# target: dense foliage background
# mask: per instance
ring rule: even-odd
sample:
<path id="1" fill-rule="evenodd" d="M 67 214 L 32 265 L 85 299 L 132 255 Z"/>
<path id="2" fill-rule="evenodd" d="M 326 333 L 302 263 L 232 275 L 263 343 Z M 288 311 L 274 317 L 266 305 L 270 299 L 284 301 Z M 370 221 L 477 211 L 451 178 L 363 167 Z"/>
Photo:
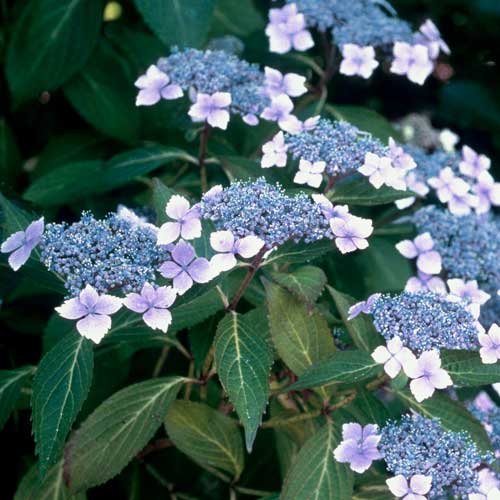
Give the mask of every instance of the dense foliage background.
<path id="1" fill-rule="evenodd" d="M 152 151 L 159 151 L 166 159 L 175 147 L 196 156 L 198 147 L 183 105 L 164 101 L 154 108 L 136 108 L 134 79 L 175 43 L 203 47 L 208 38 L 231 33 L 245 42 L 244 59 L 308 75 L 308 68 L 292 57 L 271 55 L 263 31 L 270 2 L 245 0 L 186 0 L 185 4 L 214 4 L 207 14 L 190 16 L 187 6 L 184 27 L 171 16 L 172 1 L 123 0 L 107 4 L 98 0 L 1 0 L 1 43 L 0 192 L 24 210 L 42 212 L 51 220 L 75 220 L 84 209 L 101 217 L 121 203 L 133 206 L 150 203 L 154 177 L 178 192 L 200 197 L 198 167 L 175 158 L 174 162 L 151 160 Z M 329 102 L 339 115 L 384 140 L 395 131 L 387 120 L 397 121 L 414 112 L 427 114 L 436 128 L 452 128 L 462 139 L 500 164 L 500 105 L 498 56 L 500 5 L 496 0 L 400 0 L 392 2 L 402 17 L 417 25 L 427 17 L 434 20 L 452 49 L 452 56 L 422 88 L 382 71 L 368 81 L 337 76 L 329 87 Z M 61 333 L 50 317 L 61 299 L 46 278 L 21 271 L 14 276 L 3 257 L 0 263 L 0 363 L 2 370 L 37 365 Z M 100 403 L 124 386 L 150 378 L 153 373 L 199 376 L 221 313 L 189 329 L 180 329 L 176 338 L 194 359 L 189 360 L 177 349 L 171 349 L 165 362 L 161 341 L 152 347 L 123 342 L 100 348 L 95 357 L 94 379 L 89 396 L 77 418 L 78 426 Z M 175 447 L 165 447 L 133 460 L 119 477 L 88 493 L 88 498 L 168 498 L 168 491 L 186 492 L 170 498 L 226 498 L 229 490 L 224 480 L 196 464 Z M 393 249 L 397 238 L 373 237 L 369 250 L 354 256 L 333 258 L 324 267 L 330 285 L 359 299 L 376 291 L 400 291 L 412 272 L 407 262 Z M 281 467 L 286 467 L 284 455 L 297 453 L 295 449 L 285 450 L 286 433 L 264 428 L 258 435 L 252 454 L 246 454 L 242 473 L 243 450 L 237 447 L 237 464 L 221 464 L 226 472 L 235 466 L 242 499 L 246 488 L 278 492 L 281 484 Z M 35 458 L 29 407 L 31 388 L 27 382 L 15 404 L 17 410 L 7 421 L 0 435 L 0 447 L 4 451 L 1 496 L 10 499 Z M 221 158 L 224 168 L 214 165 L 209 167 L 209 183 L 227 182 L 226 172 L 238 178 L 248 165 L 244 159 L 255 158 L 271 129 L 265 124 L 253 129 L 235 123 L 227 133 L 214 133 L 210 145 L 210 154 Z M 228 402 L 220 399 L 220 385 L 213 379 L 207 385 L 181 388 L 181 397 L 206 400 L 214 409 Z M 304 425 L 287 431 L 306 433 Z M 157 439 L 165 439 L 164 431 L 158 432 Z M 274 442 L 282 440 L 279 453 Z M 6 417 L 0 408 L 0 423 Z M 372 214 L 383 216 L 377 208 Z"/>

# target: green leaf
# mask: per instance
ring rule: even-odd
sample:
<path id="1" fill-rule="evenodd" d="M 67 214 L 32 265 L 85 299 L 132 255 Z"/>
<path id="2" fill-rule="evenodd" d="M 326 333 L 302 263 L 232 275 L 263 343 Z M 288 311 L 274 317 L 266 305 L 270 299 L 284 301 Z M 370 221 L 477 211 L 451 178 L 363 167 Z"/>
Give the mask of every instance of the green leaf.
<path id="1" fill-rule="evenodd" d="M 175 446 L 201 466 L 209 470 L 217 469 L 227 472 L 236 480 L 240 475 L 244 466 L 243 444 L 241 434 L 236 421 L 215 410 L 204 404 L 189 401 L 179 400 L 172 405 L 165 420 L 165 427 L 170 439 L 174 442 Z"/>
<path id="2" fill-rule="evenodd" d="M 169 219 L 165 212 L 166 206 L 171 197 L 176 193 L 174 190 L 166 186 L 160 179 L 154 178 L 153 181 L 153 207 L 155 211 L 156 215 L 156 221 L 158 225 L 165 223 Z"/>
<path id="3" fill-rule="evenodd" d="M 215 363 L 220 380 L 245 429 L 246 446 L 250 453 L 269 397 L 269 375 L 273 360 L 273 352 L 262 332 L 256 328 L 255 313 L 251 312 L 243 315 L 231 311 L 219 323 L 214 343 L 215 353 Z"/>
<path id="4" fill-rule="evenodd" d="M 89 161 L 70 164 L 59 167 L 40 177 L 33 182 L 24 194 L 24 198 L 28 200 L 43 206 L 59 205 L 118 188 L 126 184 L 135 178 L 148 173 L 175 160 L 184 160 L 190 156 L 183 151 L 176 148 L 153 145 L 119 154 L 105 163 L 98 161 Z M 99 182 L 95 182 L 96 178 L 99 178 Z"/>
<path id="5" fill-rule="evenodd" d="M 0 175 L 1 183 L 5 182 L 11 184 L 13 184 L 21 172 L 21 155 L 12 132 L 9 126 L 5 120 L 1 118 L 0 123 Z"/>
<path id="6" fill-rule="evenodd" d="M 285 480 L 281 496 L 281 500 L 318 500 L 322 499 L 337 500 L 351 500 L 354 480 L 352 472 L 346 464 L 341 464 L 336 461 L 333 454 L 334 449 L 338 446 L 341 440 L 340 433 L 336 426 L 329 420 L 322 428 L 305 443 L 289 471 Z"/>
<path id="7" fill-rule="evenodd" d="M 500 382 L 500 363 L 488 364 L 482 363 L 479 353 L 465 350 L 457 351 L 441 351 L 442 366 L 450 375 L 455 386 L 466 387 L 495 384 Z"/>
<path id="8" fill-rule="evenodd" d="M 389 419 L 390 415 L 387 409 L 384 405 L 373 393 L 366 389 L 358 386 L 355 401 L 342 410 L 354 416 L 355 420 L 363 424 L 376 423 L 381 427 L 385 425 Z"/>
<path id="9" fill-rule="evenodd" d="M 24 9 L 21 17 L 14 30 L 7 52 L 6 72 L 10 87 L 16 101 L 21 101 L 35 97 L 42 91 L 52 91 L 61 85 L 84 66 L 98 40 L 102 17 L 102 4 L 98 1 L 78 0 L 32 0 Z"/>
<path id="10" fill-rule="evenodd" d="M 269 265 L 272 263 L 306 263 L 323 256 L 325 254 L 336 250 L 334 243 L 328 239 L 323 240 L 307 244 L 305 243 L 301 243 L 297 244 L 293 242 L 288 242 L 281 246 L 264 261 L 264 265 Z"/>
<path id="11" fill-rule="evenodd" d="M 386 118 L 375 111 L 371 109 L 357 106 L 345 105 L 333 105 L 327 104 L 324 109 L 336 119 L 346 121 L 357 127 L 361 130 L 369 133 L 380 140 L 387 145 L 389 137 L 393 137 L 395 140 L 402 141 L 401 133 L 396 129 L 392 125 Z"/>
<path id="12" fill-rule="evenodd" d="M 409 390 L 395 392 L 398 398 L 412 409 L 424 416 L 430 418 L 436 418 L 440 420 L 443 427 L 451 431 L 467 431 L 471 437 L 482 450 L 491 450 L 491 444 L 484 428 L 480 422 L 466 410 L 460 402 L 453 400 L 448 396 L 442 393 L 435 393 L 431 398 L 427 399 L 420 403 L 416 401 Z"/>
<path id="13" fill-rule="evenodd" d="M 317 310 L 310 311 L 307 306 L 300 302 L 292 295 L 277 285 L 270 283 L 265 283 L 266 290 L 269 321 L 271 336 L 279 355 L 289 368 L 293 370 L 299 376 L 306 371 L 309 367 L 333 353 L 335 349 L 332 337 L 326 321 Z"/>
<path id="14" fill-rule="evenodd" d="M 29 377 L 34 372 L 34 367 L 30 366 L 27 366 L 13 370 L 0 370 L 0 430 L 2 429 L 14 408 L 21 394 L 21 389 Z"/>
<path id="15" fill-rule="evenodd" d="M 344 204 L 364 206 L 375 206 L 393 203 L 394 201 L 414 196 L 414 192 L 397 190 L 385 185 L 378 189 L 371 185 L 368 178 L 362 176 L 354 175 L 339 181 L 332 192 L 328 197 L 334 204 Z"/>
<path id="16" fill-rule="evenodd" d="M 9 200 L 0 192 L 0 207 L 2 211 L 2 225 L 6 235 L 8 236 L 15 232 L 23 230 L 34 220 L 33 216 Z"/>
<path id="17" fill-rule="evenodd" d="M 265 23 L 262 15 L 255 7 L 252 0 L 238 0 L 238 3 L 231 0 L 217 0 L 213 16 L 214 20 L 211 32 L 212 36 L 221 36 L 225 35 L 229 32 L 239 37 L 245 37 L 256 31 L 264 29 Z"/>
<path id="18" fill-rule="evenodd" d="M 105 42 L 101 41 L 92 55 L 88 63 L 79 74 L 70 80 L 63 88 L 65 96 L 80 115 L 94 127 L 106 135 L 127 142 L 132 142 L 138 139 L 140 127 L 140 113 L 135 104 L 135 89 L 133 84 L 136 76 L 129 74 L 126 62 Z"/>
<path id="19" fill-rule="evenodd" d="M 129 386 L 116 393 L 99 406 L 84 422 L 68 443 L 65 453 L 65 464 L 66 478 L 71 490 L 77 492 L 104 483 L 119 473 L 139 451 L 143 449 L 162 423 L 169 407 L 176 396 L 183 380 L 180 376 L 148 380 Z"/>
<path id="20" fill-rule="evenodd" d="M 333 383 L 357 383 L 371 378 L 375 376 L 379 373 L 381 368 L 379 364 L 375 362 L 369 354 L 363 351 L 354 350 L 352 351 L 337 351 L 322 361 L 316 363 L 302 373 L 298 381 L 286 389 L 289 390 L 299 390 L 316 387 Z"/>
<path id="21" fill-rule="evenodd" d="M 134 0 L 136 7 L 142 15 L 146 23 L 151 29 L 167 46 L 176 45 L 183 48 L 187 47 L 202 48 L 207 37 L 216 0 Z"/>
<path id="22" fill-rule="evenodd" d="M 42 359 L 35 375 L 33 385 L 32 408 L 33 431 L 36 443 L 36 451 L 39 456 L 40 475 L 43 477 L 49 468 L 59 457 L 67 436 L 88 394 L 92 382 L 93 370 L 93 349 L 92 342 L 79 335 L 69 335 L 58 342 Z"/>
<path id="23" fill-rule="evenodd" d="M 85 493 L 72 495 L 65 486 L 63 476 L 64 472 L 61 460 L 47 471 L 46 477 L 40 480 L 37 464 L 33 465 L 24 476 L 21 481 L 14 496 L 14 500 L 85 500 L 87 497 Z"/>
<path id="24" fill-rule="evenodd" d="M 320 268 L 312 266 L 304 266 L 290 273 L 278 272 L 271 272 L 270 274 L 273 280 L 296 296 L 298 298 L 313 303 L 317 300 L 323 291 L 328 279 L 325 274 Z"/>
<path id="25" fill-rule="evenodd" d="M 351 320 L 347 320 L 349 308 L 357 302 L 348 295 L 340 292 L 329 286 L 327 288 L 331 295 L 340 314 L 342 320 L 354 343 L 357 347 L 370 353 L 383 342 L 380 335 L 376 332 L 371 321 L 366 315 L 362 314 Z"/>

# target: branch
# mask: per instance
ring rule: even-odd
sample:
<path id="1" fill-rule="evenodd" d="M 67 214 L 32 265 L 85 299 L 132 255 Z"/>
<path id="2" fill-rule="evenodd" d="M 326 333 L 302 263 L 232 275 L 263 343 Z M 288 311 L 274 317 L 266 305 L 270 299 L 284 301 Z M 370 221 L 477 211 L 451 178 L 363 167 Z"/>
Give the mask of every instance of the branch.
<path id="1" fill-rule="evenodd" d="M 200 168 L 200 177 L 201 191 L 206 192 L 208 188 L 207 173 L 206 165 L 205 163 L 207 151 L 208 139 L 210 131 L 210 126 L 207 121 L 205 123 L 200 136 L 200 146 L 199 151 L 198 164 Z"/>

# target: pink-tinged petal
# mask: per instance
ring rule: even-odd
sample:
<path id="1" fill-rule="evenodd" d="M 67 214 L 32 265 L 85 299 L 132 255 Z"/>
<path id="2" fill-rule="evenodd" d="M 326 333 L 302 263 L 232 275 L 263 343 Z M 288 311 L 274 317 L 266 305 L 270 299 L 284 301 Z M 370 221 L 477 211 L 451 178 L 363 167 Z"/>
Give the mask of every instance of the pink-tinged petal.
<path id="1" fill-rule="evenodd" d="M 86 285 L 86 287 L 80 292 L 79 299 L 82 304 L 88 308 L 88 310 L 92 310 L 96 305 L 99 298 L 98 292 L 90 285 Z"/>
<path id="2" fill-rule="evenodd" d="M 168 328 L 172 321 L 172 316 L 170 312 L 166 309 L 150 308 L 143 316 L 143 320 L 150 328 L 154 329 L 158 329 L 166 333 Z"/>
<path id="3" fill-rule="evenodd" d="M 419 474 L 413 476 L 410 480 L 410 486 L 413 492 L 422 495 L 426 495 L 430 491 L 432 484 L 432 477 Z"/>
<path id="4" fill-rule="evenodd" d="M 431 60 L 429 60 L 421 64 L 415 64 L 411 65 L 408 71 L 407 75 L 409 80 L 419 85 L 423 85 L 428 76 L 433 72 L 434 66 Z"/>
<path id="5" fill-rule="evenodd" d="M 212 98 L 212 104 L 218 108 L 222 108 L 230 106 L 231 102 L 231 94 L 228 92 L 216 92 L 211 96 Z"/>
<path id="6" fill-rule="evenodd" d="M 303 129 L 303 123 L 294 115 L 290 114 L 279 120 L 278 123 L 279 127 L 284 131 L 289 133 L 293 135 L 300 133 Z"/>
<path id="7" fill-rule="evenodd" d="M 387 342 L 387 348 L 390 354 L 396 354 L 399 352 L 403 349 L 403 344 L 400 338 L 401 337 L 395 336 Z"/>
<path id="8" fill-rule="evenodd" d="M 5 253 L 9 253 L 19 248 L 24 244 L 25 240 L 25 231 L 19 231 L 14 233 L 5 240 L 0 247 L 0 252 Z"/>
<path id="9" fill-rule="evenodd" d="M 237 254 L 244 258 L 251 258 L 255 256 L 261 250 L 265 243 L 265 242 L 256 236 L 250 235 L 237 240 L 235 246 L 235 250 Z"/>
<path id="10" fill-rule="evenodd" d="M 480 354 L 481 360 L 483 364 L 492 364 L 496 363 L 498 359 L 497 350 L 496 348 L 492 347 L 483 347 L 479 350 Z"/>
<path id="11" fill-rule="evenodd" d="M 492 339 L 489 334 L 482 333 L 478 333 L 478 340 L 480 345 L 487 348 L 490 348 L 494 346 Z"/>
<path id="12" fill-rule="evenodd" d="M 341 63 L 339 70 L 341 74 L 343 74 L 347 76 L 353 76 L 357 74 L 358 70 L 358 64 L 351 59 L 344 59 Z"/>
<path id="13" fill-rule="evenodd" d="M 360 76 L 366 79 L 370 78 L 372 76 L 373 72 L 379 65 L 378 61 L 371 59 L 373 60 L 368 60 L 363 63 L 359 68 L 359 73 L 358 71 L 359 76 Z"/>
<path id="14" fill-rule="evenodd" d="M 67 300 L 60 306 L 55 308 L 55 309 L 62 318 L 73 320 L 81 318 L 88 314 L 88 309 L 82 304 L 80 302 L 78 298 L 74 298 Z"/>
<path id="15" fill-rule="evenodd" d="M 177 275 L 173 280 L 173 288 L 177 291 L 178 295 L 182 295 L 193 286 L 193 281 L 188 273 L 183 271 Z"/>
<path id="16" fill-rule="evenodd" d="M 443 369 L 439 369 L 429 377 L 430 381 L 435 388 L 439 389 L 443 389 L 452 385 L 453 385 L 452 379 L 447 372 Z"/>
<path id="17" fill-rule="evenodd" d="M 306 93 L 307 89 L 305 85 L 306 78 L 300 75 L 294 73 L 290 73 L 285 75 L 283 79 L 283 83 L 285 90 L 286 94 L 292 97 L 298 97 Z"/>
<path id="18" fill-rule="evenodd" d="M 187 214 L 190 209 L 190 204 L 188 200 L 184 197 L 179 195 L 173 195 L 170 199 L 166 206 L 165 210 L 168 217 L 174 220 L 179 220 L 183 218 Z"/>
<path id="19" fill-rule="evenodd" d="M 309 174 L 303 171 L 297 171 L 295 175 L 293 181 L 294 183 L 302 185 L 305 184 L 307 184 L 309 178 Z"/>
<path id="20" fill-rule="evenodd" d="M 112 322 L 110 316 L 95 314 L 90 314 L 78 321 L 76 326 L 79 333 L 86 338 L 87 338 L 98 344 L 110 329 Z"/>
<path id="21" fill-rule="evenodd" d="M 417 236 L 414 241 L 415 246 L 419 253 L 426 252 L 424 251 L 429 251 L 433 248 L 434 244 L 431 234 L 427 232 Z"/>
<path id="22" fill-rule="evenodd" d="M 411 292 L 413 293 L 421 290 L 425 288 L 425 284 L 417 277 L 413 277 L 409 278 L 405 286 L 405 291 Z"/>
<path id="23" fill-rule="evenodd" d="M 306 51 L 314 46 L 314 42 L 312 37 L 309 31 L 303 30 L 293 36 L 292 43 L 295 50 L 300 51 Z"/>
<path id="24" fill-rule="evenodd" d="M 402 366 L 409 365 L 414 365 L 417 363 L 417 359 L 413 352 L 404 346 L 396 355 L 395 353 L 395 357 L 401 365 Z"/>
<path id="25" fill-rule="evenodd" d="M 156 297 L 156 291 L 155 289 L 150 283 L 146 282 L 143 286 L 141 290 L 141 296 L 145 299 L 148 304 L 152 304 Z"/>
<path id="26" fill-rule="evenodd" d="M 25 233 L 26 241 L 32 245 L 37 245 L 44 231 L 45 226 L 44 223 L 44 219 L 43 217 L 33 222 L 26 228 Z"/>
<path id="27" fill-rule="evenodd" d="M 357 247 L 350 238 L 335 238 L 335 243 L 337 247 L 342 254 L 349 253 L 357 250 Z"/>
<path id="28" fill-rule="evenodd" d="M 195 239 L 201 237 L 202 231 L 202 225 L 200 220 L 195 218 L 190 218 L 186 220 L 181 224 L 181 237 L 187 240 Z"/>
<path id="29" fill-rule="evenodd" d="M 417 268 L 421 271 L 427 274 L 439 274 L 442 268 L 442 264 L 441 257 L 438 252 L 434 251 L 429 251 L 418 256 L 417 261 Z"/>
<path id="30" fill-rule="evenodd" d="M 405 373 L 408 377 L 413 379 L 417 379 L 423 376 L 423 371 L 420 365 L 418 360 L 414 357 L 413 359 L 410 358 L 407 363 L 403 364 L 403 369 Z"/>
<path id="31" fill-rule="evenodd" d="M 237 265 L 237 260 L 233 253 L 221 253 L 213 256 L 210 261 L 210 265 L 213 271 L 217 274 L 228 271 L 233 268 Z"/>
<path id="32" fill-rule="evenodd" d="M 343 424 L 342 429 L 342 436 L 343 440 L 353 440 L 357 441 L 363 438 L 363 430 L 362 426 L 358 423 L 354 422 L 355 423 L 349 423 Z"/>
<path id="33" fill-rule="evenodd" d="M 243 122 L 250 126 L 255 126 L 259 124 L 259 120 L 257 116 L 254 114 L 247 114 L 242 117 Z"/>
<path id="34" fill-rule="evenodd" d="M 417 402 L 421 402 L 426 399 L 430 398 L 434 394 L 435 388 L 427 377 L 421 377 L 411 381 L 410 385 L 410 389 Z"/>
<path id="35" fill-rule="evenodd" d="M 232 252 L 235 240 L 233 235 L 231 231 L 218 231 L 211 233 L 210 238 L 210 243 L 212 248 L 217 252 Z"/>
<path id="36" fill-rule="evenodd" d="M 175 278 L 180 272 L 181 274 L 182 269 L 179 265 L 172 261 L 167 261 L 160 266 L 159 271 L 165 278 L 170 279 Z"/>
<path id="37" fill-rule="evenodd" d="M 432 350 L 430 351 L 426 351 L 421 354 L 418 361 L 421 368 L 425 371 L 429 373 L 435 372 L 440 369 L 441 365 L 441 361 L 439 353 L 437 350 Z"/>
<path id="38" fill-rule="evenodd" d="M 32 247 L 27 245 L 23 245 L 12 253 L 9 255 L 8 262 L 11 268 L 15 271 L 19 270 L 28 260 L 31 254 Z"/>
<path id="39" fill-rule="evenodd" d="M 398 475 L 394 477 L 386 480 L 387 485 L 392 494 L 393 494 L 397 497 L 402 497 L 409 492 L 408 484 L 406 478 L 402 475 Z"/>
<path id="40" fill-rule="evenodd" d="M 290 51 L 292 47 L 291 37 L 276 26 L 272 25 L 268 25 L 266 29 L 266 33 L 269 37 L 269 51 L 280 54 L 284 54 Z"/>
<path id="41" fill-rule="evenodd" d="M 410 493 L 406 495 L 403 500 L 427 500 L 427 497 L 418 494 Z"/>
<path id="42" fill-rule="evenodd" d="M 353 244 L 355 245 L 358 250 L 363 250 L 367 248 L 368 248 L 369 244 L 367 240 L 362 238 L 354 237 L 352 239 Z"/>
<path id="43" fill-rule="evenodd" d="M 396 248 L 399 252 L 403 256 L 408 259 L 413 259 L 417 257 L 418 253 L 418 251 L 414 243 L 410 240 L 404 240 L 396 244 Z"/>
<path id="44" fill-rule="evenodd" d="M 175 246 L 171 253 L 173 260 L 182 266 L 186 266 L 196 257 L 195 251 L 192 245 L 181 240 Z"/>
<path id="45" fill-rule="evenodd" d="M 110 315 L 115 313 L 121 308 L 123 304 L 120 298 L 109 295 L 100 295 L 95 306 L 94 312 L 105 315 Z"/>
<path id="46" fill-rule="evenodd" d="M 162 225 L 159 230 L 157 236 L 157 245 L 167 245 L 176 241 L 179 237 L 181 233 L 181 224 L 178 222 L 167 222 Z"/>
<path id="47" fill-rule="evenodd" d="M 140 295 L 136 293 L 131 293 L 124 298 L 123 303 L 127 308 L 137 313 L 144 313 L 149 307 L 149 306 L 145 299 Z"/>
<path id="48" fill-rule="evenodd" d="M 163 286 L 155 289 L 155 298 L 153 302 L 154 307 L 159 308 L 167 308 L 171 306 L 175 301 L 177 295 L 175 290 L 170 286 Z"/>
<path id="49" fill-rule="evenodd" d="M 205 258 L 197 258 L 188 266 L 188 271 L 193 280 L 198 283 L 206 283 L 212 279 L 212 270 L 209 261 Z"/>
<path id="50" fill-rule="evenodd" d="M 139 91 L 137 95 L 135 104 L 138 106 L 144 105 L 145 106 L 150 106 L 155 104 L 160 101 L 161 97 L 160 92 L 155 88 L 146 88 Z"/>
<path id="51" fill-rule="evenodd" d="M 495 345 L 500 345 L 500 328 L 497 324 L 493 324 L 489 329 L 488 331 L 488 335 Z"/>
<path id="52" fill-rule="evenodd" d="M 390 360 L 392 356 L 388 349 L 384 346 L 379 346 L 372 352 L 371 356 L 377 363 L 381 364 L 385 363 Z"/>
<path id="53" fill-rule="evenodd" d="M 183 92 L 180 86 L 175 84 L 171 84 L 173 85 L 168 85 L 162 89 L 161 88 L 160 94 L 162 98 L 168 100 L 172 100 L 180 98 L 183 96 Z"/>
<path id="54" fill-rule="evenodd" d="M 223 130 L 227 130 L 227 126 L 230 120 L 230 115 L 228 111 L 223 109 L 212 110 L 207 118 L 207 122 L 213 127 L 219 128 Z"/>
<path id="55" fill-rule="evenodd" d="M 399 373 L 400 372 L 402 367 L 399 361 L 395 358 L 392 358 L 384 364 L 384 370 L 387 375 L 391 378 L 395 378 Z"/>

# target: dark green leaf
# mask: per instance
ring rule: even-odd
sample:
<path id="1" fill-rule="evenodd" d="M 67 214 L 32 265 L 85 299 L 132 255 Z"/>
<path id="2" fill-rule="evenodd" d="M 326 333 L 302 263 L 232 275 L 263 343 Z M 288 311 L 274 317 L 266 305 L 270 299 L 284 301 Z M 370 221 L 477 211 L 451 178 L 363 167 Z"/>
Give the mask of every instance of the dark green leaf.
<path id="1" fill-rule="evenodd" d="M 336 426 L 329 420 L 322 428 L 305 443 L 288 473 L 286 478 L 281 496 L 281 500 L 319 500 L 323 499 L 336 500 L 351 500 L 354 480 L 352 472 L 347 465 L 338 463 L 334 457 L 333 451 L 339 444 L 341 440 L 340 433 Z"/>
<path id="2" fill-rule="evenodd" d="M 267 302 L 271 337 L 278 353 L 284 362 L 299 376 L 311 366 L 327 357 L 335 351 L 333 339 L 325 319 L 315 310 L 309 310 L 307 306 L 300 302 L 292 295 L 279 286 L 271 283 L 266 283 Z"/>
<path id="3" fill-rule="evenodd" d="M 208 470 L 219 469 L 228 473 L 236 479 L 240 476 L 244 465 L 244 458 L 242 437 L 236 421 L 213 409 L 204 404 L 188 401 L 178 400 L 171 407 L 165 420 L 165 427 L 170 438 L 179 449 L 197 463 Z"/>
<path id="4" fill-rule="evenodd" d="M 59 457 L 67 436 L 88 394 L 92 380 L 93 372 L 93 351 L 92 342 L 79 335 L 72 334 L 65 337 L 56 344 L 42 359 L 34 377 L 32 401 L 33 411 L 33 431 L 36 443 L 36 451 L 39 456 L 40 475 L 43 477 L 49 468 Z"/>
<path id="5" fill-rule="evenodd" d="M 165 212 L 167 203 L 170 199 L 176 192 L 170 188 L 165 185 L 160 179 L 154 178 L 153 181 L 153 207 L 155 211 L 157 220 L 156 221 L 158 225 L 165 223 L 169 219 Z"/>
<path id="6" fill-rule="evenodd" d="M 239 37 L 244 37 L 258 30 L 262 30 L 265 26 L 264 18 L 256 8 L 251 0 L 238 0 L 238 3 L 231 0 L 216 0 L 216 4 L 213 16 L 214 20 L 212 28 L 212 35 L 221 36 L 225 35 L 229 32 Z"/>
<path id="7" fill-rule="evenodd" d="M 441 351 L 442 367 L 450 374 L 455 386 L 466 387 L 494 384 L 500 382 L 500 363 L 488 364 L 482 363 L 479 353 L 465 350 L 460 351 Z"/>
<path id="8" fill-rule="evenodd" d="M 373 360 L 369 353 L 362 351 L 352 350 L 354 351 L 338 351 L 332 354 L 327 358 L 314 364 L 303 372 L 300 376 L 298 381 L 288 388 L 288 390 L 299 390 L 316 387 L 333 383 L 355 383 L 372 378 L 380 372 L 380 365 Z"/>
<path id="9" fill-rule="evenodd" d="M 307 244 L 303 243 L 297 244 L 293 242 L 288 242 L 281 246 L 264 261 L 265 266 L 273 263 L 280 263 L 284 262 L 289 263 L 306 263 L 323 256 L 325 254 L 336 250 L 334 243 L 330 240 L 327 239 Z"/>
<path id="10" fill-rule="evenodd" d="M 11 130 L 7 123 L 3 118 L 0 121 L 0 186 L 5 182 L 11 184 L 13 184 L 21 172 L 21 155 Z"/>
<path id="11" fill-rule="evenodd" d="M 215 4 L 215 0 L 134 0 L 136 6 L 151 29 L 167 46 L 174 45 L 181 47 L 188 47 L 201 48 L 204 44 L 209 30 Z"/>
<path id="12" fill-rule="evenodd" d="M 13 370 L 0 370 L 0 430 L 2 429 L 14 408 L 21 394 L 21 389 L 30 376 L 34 371 L 34 367 L 27 366 Z"/>
<path id="13" fill-rule="evenodd" d="M 216 368 L 221 382 L 245 429 L 246 445 L 248 451 L 250 452 L 269 397 L 269 375 L 273 360 L 273 353 L 267 339 L 257 327 L 258 323 L 254 320 L 255 313 L 251 312 L 243 315 L 230 311 L 218 325 L 216 337 L 214 343 Z"/>
<path id="14" fill-rule="evenodd" d="M 394 201 L 410 197 L 415 195 L 410 191 L 402 191 L 396 190 L 388 186 L 384 185 L 378 189 L 371 185 L 368 178 L 356 175 L 354 175 L 339 181 L 332 192 L 328 197 L 335 204 L 344 204 L 364 206 L 373 206 L 389 204 L 394 202 Z"/>
<path id="15" fill-rule="evenodd" d="M 349 308 L 357 302 L 348 295 L 342 293 L 329 286 L 326 286 L 333 299 L 343 322 L 353 341 L 357 347 L 370 353 L 381 343 L 381 337 L 375 330 L 371 321 L 366 315 L 362 314 L 351 320 L 347 320 Z"/>
<path id="16" fill-rule="evenodd" d="M 176 396 L 183 380 L 180 376 L 154 379 L 128 386 L 115 394 L 99 406 L 84 422 L 68 443 L 65 453 L 65 464 L 66 478 L 72 491 L 77 492 L 104 483 L 120 472 L 138 452 L 143 449 L 161 424 L 169 407 Z"/>
<path id="17" fill-rule="evenodd" d="M 289 273 L 279 272 L 271 272 L 272 279 L 285 288 L 300 299 L 313 303 L 317 300 L 323 291 L 327 281 L 326 275 L 319 267 L 309 266 L 303 266 L 294 271 Z"/>
<path id="18" fill-rule="evenodd" d="M 85 65 L 98 39 L 102 18 L 102 5 L 100 1 L 77 0 L 32 0 L 24 10 L 21 18 L 16 26 L 8 48 L 6 70 L 10 87 L 17 102 L 37 96 L 40 92 L 54 90 L 65 82 Z"/>

